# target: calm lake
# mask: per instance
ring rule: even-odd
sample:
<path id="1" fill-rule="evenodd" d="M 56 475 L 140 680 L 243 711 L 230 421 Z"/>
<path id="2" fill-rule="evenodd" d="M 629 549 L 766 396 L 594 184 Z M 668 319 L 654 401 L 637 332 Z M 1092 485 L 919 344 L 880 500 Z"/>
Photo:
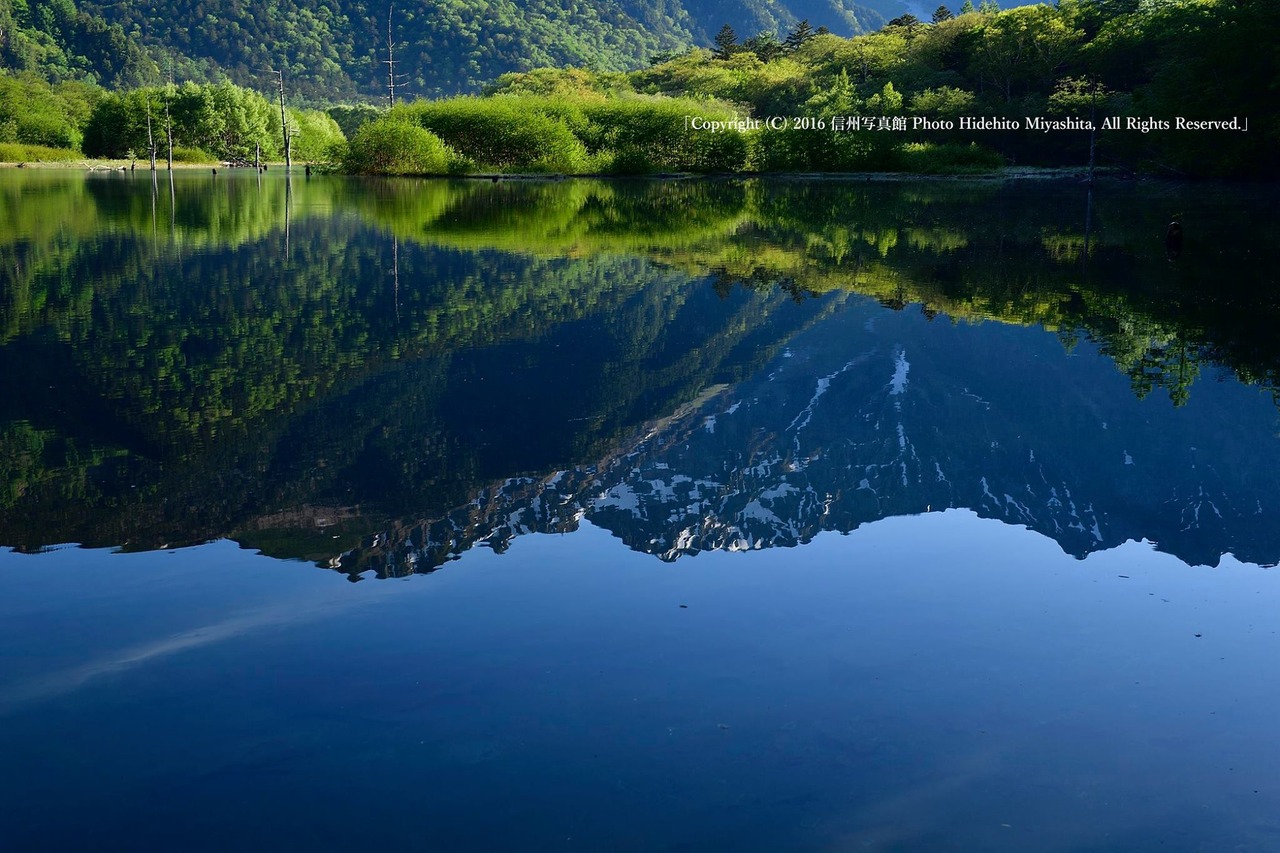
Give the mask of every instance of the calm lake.
<path id="1" fill-rule="evenodd" d="M 0 849 L 834 850 L 1280 850 L 1280 394 L 1280 196 L 1273 186 L 886 181 L 367 181 L 270 173 L 0 171 Z M 1164 240 L 1172 216 L 1185 227 L 1180 247 Z"/>

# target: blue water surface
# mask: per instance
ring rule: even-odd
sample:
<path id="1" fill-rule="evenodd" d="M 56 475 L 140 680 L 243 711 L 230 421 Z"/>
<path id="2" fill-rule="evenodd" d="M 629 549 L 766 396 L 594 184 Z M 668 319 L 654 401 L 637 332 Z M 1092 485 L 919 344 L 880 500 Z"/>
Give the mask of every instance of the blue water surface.
<path id="1" fill-rule="evenodd" d="M 382 845 L 423 849 L 1267 849 L 1280 842 L 1275 726 L 1278 580 L 1275 573 L 1226 558 L 1218 568 L 1190 567 L 1139 542 L 1076 561 L 1039 534 L 955 510 L 877 521 L 848 535 L 824 534 L 802 549 L 707 554 L 669 565 L 627 550 L 599 528 L 521 538 L 502 556 L 481 548 L 434 575 L 353 586 L 332 573 L 256 555 L 226 543 L 132 556 L 76 549 L 0 558 L 0 714 L 5 836 L 16 849 L 224 849 L 235 846 L 305 849 Z"/>
<path id="2" fill-rule="evenodd" d="M 0 850 L 854 851 L 1280 851 L 1280 345 L 1280 256 L 1266 250 L 1280 197 L 1261 186 L 923 181 L 366 181 L 247 172 L 88 175 L 27 169 L 0 174 Z M 1185 223 L 1185 244 L 1163 241 L 1172 211 Z"/>

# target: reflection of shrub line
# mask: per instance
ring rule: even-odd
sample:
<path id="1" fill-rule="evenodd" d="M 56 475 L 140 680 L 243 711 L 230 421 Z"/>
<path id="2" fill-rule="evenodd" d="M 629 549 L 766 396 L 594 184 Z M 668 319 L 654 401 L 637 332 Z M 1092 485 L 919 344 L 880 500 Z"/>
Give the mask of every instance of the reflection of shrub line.
<path id="1" fill-rule="evenodd" d="M 1272 382 L 1273 373 L 1244 364 L 1154 305 L 1138 306 L 1134 297 L 1091 291 L 1073 278 L 1055 287 L 1004 292 L 999 275 L 1023 273 L 1004 262 L 987 283 L 971 279 L 988 267 L 975 261 L 967 296 L 934 284 L 930 271 L 938 261 L 952 263 L 958 252 L 983 253 L 972 232 L 946 229 L 918 213 L 939 203 L 926 196 L 950 191 L 941 184 L 919 184 L 900 196 L 904 206 L 882 229 L 870 225 L 863 191 L 837 192 L 826 183 L 798 182 L 787 192 L 770 191 L 770 184 L 732 180 L 661 182 L 531 182 L 516 186 L 456 182 L 432 184 L 386 182 L 381 192 L 344 194 L 354 183 L 326 180 L 300 183 L 294 192 L 321 196 L 312 204 L 295 202 L 299 219 L 349 203 L 402 239 L 464 251 L 500 250 L 538 258 L 585 258 L 616 254 L 642 257 L 693 276 L 718 275 L 727 285 L 782 286 L 796 297 L 839 289 L 867 294 L 894 308 L 915 302 L 957 318 L 990 319 L 1057 330 L 1081 326 L 1104 345 L 1121 370 L 1133 374 L 1140 394 L 1165 383 L 1165 372 L 1175 370 L 1183 387 L 1194 377 L 1185 361 L 1207 358 L 1232 366 L 1242 378 Z M 29 175 L 24 180 L 57 180 L 74 191 L 36 196 L 51 204 L 32 206 L 12 194 L 0 194 L 0 205 L 43 237 L 20 248 L 23 277 L 10 292 L 15 303 L 1 332 L 5 341 L 52 322 L 74 340 L 90 326 L 79 312 L 104 295 L 102 283 L 87 283 L 82 274 L 86 245 L 62 232 L 67 224 L 84 233 L 99 231 L 103 218 L 124 216 L 140 234 L 150 230 L 149 195 L 134 192 L 122 208 L 118 192 L 105 195 L 101 212 L 82 202 L 98 199 L 98 188 L 122 187 L 127 178 L 66 183 L 65 176 Z M 183 232 L 203 236 L 210 246 L 256 239 L 281 225 L 284 184 L 266 181 L 255 205 L 235 204 L 237 193 L 209 192 L 193 180 L 185 185 L 202 191 L 184 207 L 199 212 L 215 201 L 217 210 Z M 396 343 L 400 356 L 448 328 L 480 335 L 512 304 L 508 293 L 498 305 L 467 292 L 421 308 L 426 338 Z M 1056 268 L 1067 270 L 1083 251 L 1078 236 L 1037 232 L 1033 238 Z M 820 205 L 839 201 L 819 225 L 805 209 L 811 196 Z M 44 291 L 61 280 L 80 282 L 71 294 Z M 149 277 L 122 270 L 107 280 L 144 282 Z M 71 203 L 78 215 L 67 217 L 50 208 Z M 188 361 L 199 356 L 199 341 L 180 354 Z M 61 222 L 59 230 L 40 232 L 40 222 Z M 1102 322 L 1115 315 L 1130 318 L 1123 324 Z M 244 215 L 245 208 L 256 208 L 261 215 Z M 347 371 L 365 358 L 341 365 Z"/>

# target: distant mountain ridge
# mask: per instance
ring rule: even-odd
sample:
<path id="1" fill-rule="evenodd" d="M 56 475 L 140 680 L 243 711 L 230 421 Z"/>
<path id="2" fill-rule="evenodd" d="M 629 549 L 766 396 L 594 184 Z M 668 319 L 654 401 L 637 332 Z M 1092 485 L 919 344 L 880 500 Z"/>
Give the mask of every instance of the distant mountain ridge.
<path id="1" fill-rule="evenodd" d="M 767 30 L 782 37 L 802 19 L 845 36 L 878 29 L 891 18 L 912 8 L 900 0 L 743 0 L 437 0 L 424 4 L 361 0 L 125 0 L 117 3 L 67 0 L 0 0 L 0 64 L 11 70 L 31 70 L 58 80 L 89 76 L 110 87 L 162 80 L 172 71 L 178 79 L 214 80 L 224 76 L 239 84 L 262 90 L 269 87 L 269 70 L 283 67 L 291 95 L 315 101 L 379 96 L 386 91 L 387 32 L 390 22 L 397 66 L 406 96 L 436 96 L 478 91 L 505 72 L 571 66 L 620 71 L 641 67 L 657 53 L 711 45 L 716 32 L 727 22 L 742 39 Z"/>
<path id="2" fill-rule="evenodd" d="M 294 92 L 311 99 L 381 95 L 386 89 L 387 31 L 390 22 L 398 72 L 405 74 L 403 92 L 412 96 L 435 96 L 477 91 L 503 73 L 547 66 L 573 66 L 620 71 L 641 67 L 654 54 L 710 44 L 715 32 L 726 22 L 747 36 L 764 30 L 783 31 L 807 15 L 843 35 L 880 26 L 884 19 L 879 13 L 838 0 L 800 0 L 793 2 L 694 0 L 438 0 L 425 4 L 390 3 L 379 0 L 133 0 L 123 3 L 87 3 L 85 7 L 111 24 L 119 24 L 148 47 L 176 51 L 189 59 L 190 71 L 207 75 L 223 72 L 238 84 L 261 87 L 267 69 L 284 65 Z"/>

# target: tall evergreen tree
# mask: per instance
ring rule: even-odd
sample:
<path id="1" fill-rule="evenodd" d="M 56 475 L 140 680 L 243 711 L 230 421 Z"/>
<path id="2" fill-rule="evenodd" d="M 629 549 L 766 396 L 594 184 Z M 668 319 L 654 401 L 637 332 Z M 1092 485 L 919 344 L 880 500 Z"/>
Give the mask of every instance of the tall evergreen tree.
<path id="1" fill-rule="evenodd" d="M 740 52 L 741 48 L 738 44 L 736 34 L 732 27 L 726 23 L 717 34 L 714 41 L 716 48 L 713 54 L 714 58 L 721 60 L 727 60 L 735 53 Z"/>
<path id="2" fill-rule="evenodd" d="M 944 5 L 940 5 L 932 14 L 932 23 L 939 23 L 943 21 L 950 20 L 953 16 L 948 7 Z"/>
<path id="3" fill-rule="evenodd" d="M 962 15 L 975 13 L 976 9 L 972 1 L 973 0 L 965 0 L 960 9 L 960 14 Z"/>
<path id="4" fill-rule="evenodd" d="M 805 43 L 814 37 L 815 33 L 810 24 L 808 19 L 804 19 L 789 33 L 784 42 L 784 51 L 790 53 L 800 48 Z"/>
<path id="5" fill-rule="evenodd" d="M 762 62 L 769 62 L 783 53 L 783 45 L 779 43 L 774 33 L 768 31 L 764 31 L 743 43 L 743 49 L 755 54 Z"/>

